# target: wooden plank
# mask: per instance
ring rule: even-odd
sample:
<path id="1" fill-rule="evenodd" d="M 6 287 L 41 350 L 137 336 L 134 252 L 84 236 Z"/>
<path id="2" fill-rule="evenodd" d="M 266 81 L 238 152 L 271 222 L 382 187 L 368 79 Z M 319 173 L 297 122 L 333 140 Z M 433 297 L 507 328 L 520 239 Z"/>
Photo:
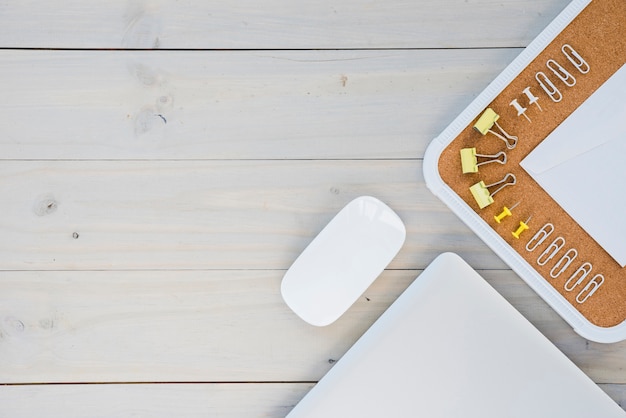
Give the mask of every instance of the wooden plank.
<path id="1" fill-rule="evenodd" d="M 405 245 L 390 267 L 395 269 L 422 268 L 444 249 L 456 251 L 481 268 L 501 268 L 505 265 L 455 216 L 426 189 L 422 177 L 421 162 L 416 160 L 386 160 L 340 161 L 6 161 L 0 165 L 0 195 L 5 196 L 0 224 L 4 234 L 0 244 L 0 270 L 187 269 L 286 269 L 319 231 L 348 202 L 361 195 L 377 196 L 397 211 L 407 225 L 408 235 Z"/>
<path id="2" fill-rule="evenodd" d="M 59 385 L 7 386 L 0 388 L 0 409 L 12 418 L 31 418 L 35 416 L 45 416 L 50 418 L 121 417 L 132 416 L 169 417 L 183 415 L 188 418 L 204 418 L 208 416 L 222 418 L 251 416 L 250 412 L 254 411 L 254 417 L 277 418 L 284 418 L 293 407 L 313 386 L 309 383 L 281 383 L 279 384 L 177 384 L 123 385 Z M 599 385 L 623 408 L 626 395 L 626 385 Z"/>
<path id="3" fill-rule="evenodd" d="M 469 2 L 434 0 L 411 2 L 396 0 L 361 1 L 345 0 L 340 3 L 322 0 L 293 3 L 285 0 L 258 2 L 252 0 L 229 2 L 193 0 L 179 1 L 110 0 L 105 3 L 65 2 L 54 0 L 43 2 L 28 0 L 17 2 L 5 2 L 0 9 L 0 46 L 12 48 L 136 48 L 205 49 L 394 48 L 419 48 L 518 47 L 525 46 L 568 4 L 569 0 L 521 0 L 502 2 L 495 7 L 493 1 L 481 0 Z"/>
<path id="4" fill-rule="evenodd" d="M 282 301 L 279 288 L 284 271 L 270 271 L 40 272 L 0 272 L 0 383 L 99 382 L 221 382 L 318 381 L 377 318 L 418 275 L 417 271 L 401 270 L 385 272 L 341 319 L 328 327 L 318 328 L 308 325 L 295 316 Z M 485 278 L 586 373 L 597 383 L 625 384 L 626 342 L 608 345 L 589 343 L 574 333 L 571 328 L 513 273 L 506 271 L 480 271 Z"/>
<path id="5" fill-rule="evenodd" d="M 15 418 L 31 418 L 37 416 L 44 416 L 48 418 L 125 417 L 164 417 L 183 416 L 187 418 L 204 418 L 208 417 L 233 418 L 249 417 L 284 418 L 287 414 L 313 385 L 308 383 L 278 383 L 276 384 L 176 384 L 90 385 L 56 385 L 10 386 L 0 387 L 0 412 L 4 416 Z"/>
<path id="6" fill-rule="evenodd" d="M 203 159 L 420 158 L 427 144 L 520 52 L 515 49 L 411 51 L 208 51 L 0 51 L 4 101 L 0 105 L 0 145 L 3 159 Z"/>
<path id="7" fill-rule="evenodd" d="M 386 272 L 344 317 L 330 326 L 318 329 L 300 320 L 283 302 L 279 292 L 283 271 L 186 271 L 164 272 L 0 272 L 0 383 L 99 382 L 146 382 L 315 381 L 325 374 L 380 314 L 415 277 L 415 271 Z"/>

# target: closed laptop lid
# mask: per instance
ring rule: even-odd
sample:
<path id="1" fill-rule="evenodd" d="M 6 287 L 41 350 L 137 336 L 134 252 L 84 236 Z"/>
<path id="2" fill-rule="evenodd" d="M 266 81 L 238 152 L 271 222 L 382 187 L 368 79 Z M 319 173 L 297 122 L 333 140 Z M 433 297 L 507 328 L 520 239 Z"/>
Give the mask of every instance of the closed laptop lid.
<path id="1" fill-rule="evenodd" d="M 446 253 L 438 257 L 407 289 L 289 414 L 287 418 L 311 418 L 450 417 L 481 418 L 490 417 L 609 418 L 626 417 L 626 413 L 456 254 Z"/>

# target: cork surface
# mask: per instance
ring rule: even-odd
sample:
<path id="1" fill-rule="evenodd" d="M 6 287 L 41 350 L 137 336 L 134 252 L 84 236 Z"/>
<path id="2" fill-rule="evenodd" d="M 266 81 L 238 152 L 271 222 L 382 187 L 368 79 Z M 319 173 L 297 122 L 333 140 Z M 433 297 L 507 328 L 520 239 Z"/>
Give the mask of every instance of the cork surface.
<path id="1" fill-rule="evenodd" d="M 489 106 L 500 116 L 498 123 L 507 133 L 520 137 L 517 146 L 512 150 L 507 150 L 503 141 L 490 134 L 483 136 L 471 128 L 479 116 L 457 136 L 441 154 L 438 167 L 442 179 L 548 282 L 593 324 L 603 327 L 614 326 L 626 320 L 626 271 L 557 204 L 518 164 L 584 101 L 626 62 L 626 0 L 594 0 L 576 17 L 574 21 L 507 86 Z M 505 165 L 491 164 L 480 166 L 477 174 L 463 174 L 461 168 L 460 149 L 474 146 L 479 154 L 495 154 L 500 151 L 506 151 L 508 161 Z M 494 204 L 480 210 L 468 188 L 481 180 L 488 184 L 504 179 L 507 173 L 515 174 L 517 185 L 506 187 L 494 195 Z M 564 99 L 557 103 L 553 102 L 536 81 L 535 74 L 543 71 L 561 92 Z M 587 74 L 581 74 L 567 59 L 560 48 L 565 44 L 571 45 L 591 67 Z M 564 284 L 584 262 L 592 263 L 592 271 L 578 287 L 571 291 L 565 291 Z M 569 88 L 545 66 L 549 59 L 555 60 L 576 78 L 576 84 Z M 556 237 L 563 237 L 566 245 L 543 267 L 536 262 L 538 258 Z M 596 274 L 602 274 L 605 280 L 593 295 L 581 304 L 576 301 L 576 296 Z M 532 252 L 526 250 L 526 243 L 547 223 L 553 223 L 555 231 Z M 576 259 L 556 278 L 550 277 L 550 271 L 566 252 L 573 247 L 578 253 Z M 501 212 L 504 206 L 510 207 L 518 202 L 518 206 L 498 225 L 493 217 Z M 528 230 L 522 233 L 519 240 L 510 234 L 532 215 Z M 519 115 L 510 102 L 515 98 L 525 108 L 530 121 Z M 537 98 L 542 110 L 535 104 L 528 104 L 528 98 L 521 92 L 528 87 Z M 620 188 L 621 179 L 605 179 Z M 576 184 L 571 184 L 571 192 L 577 193 Z M 611 216 L 608 210 L 597 216 Z"/>

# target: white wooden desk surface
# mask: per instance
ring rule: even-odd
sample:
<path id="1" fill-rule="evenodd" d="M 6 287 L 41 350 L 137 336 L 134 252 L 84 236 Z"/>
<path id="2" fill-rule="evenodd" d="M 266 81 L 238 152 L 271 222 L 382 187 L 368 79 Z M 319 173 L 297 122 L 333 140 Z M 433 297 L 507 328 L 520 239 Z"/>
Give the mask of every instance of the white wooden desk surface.
<path id="1" fill-rule="evenodd" d="M 104 2 L 25 1 L 0 3 L 0 110 L 0 192 L 2 196 L 0 229 L 0 417 L 95 417 L 158 416 L 283 417 L 436 255 L 446 250 L 459 253 L 612 397 L 626 406 L 626 343 L 603 345 L 582 340 L 496 256 L 426 189 L 421 172 L 424 147 L 568 4 L 567 0 L 502 1 L 476 0 L 283 1 L 115 0 Z M 352 198 L 365 194 L 377 196 L 396 210 L 408 226 L 407 242 L 398 257 L 352 309 L 334 325 L 319 330 L 303 323 L 283 303 L 278 290 L 284 271 L 328 220 Z"/>

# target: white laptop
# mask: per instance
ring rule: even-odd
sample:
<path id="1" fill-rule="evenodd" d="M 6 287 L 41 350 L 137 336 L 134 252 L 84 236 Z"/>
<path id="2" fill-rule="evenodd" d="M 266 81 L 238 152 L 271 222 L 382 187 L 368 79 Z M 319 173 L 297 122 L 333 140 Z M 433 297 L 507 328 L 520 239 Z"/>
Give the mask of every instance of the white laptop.
<path id="1" fill-rule="evenodd" d="M 626 413 L 457 255 L 446 253 L 438 257 L 373 325 L 291 412 L 287 418 L 389 418 L 398 417 L 531 418 L 625 418 Z"/>

